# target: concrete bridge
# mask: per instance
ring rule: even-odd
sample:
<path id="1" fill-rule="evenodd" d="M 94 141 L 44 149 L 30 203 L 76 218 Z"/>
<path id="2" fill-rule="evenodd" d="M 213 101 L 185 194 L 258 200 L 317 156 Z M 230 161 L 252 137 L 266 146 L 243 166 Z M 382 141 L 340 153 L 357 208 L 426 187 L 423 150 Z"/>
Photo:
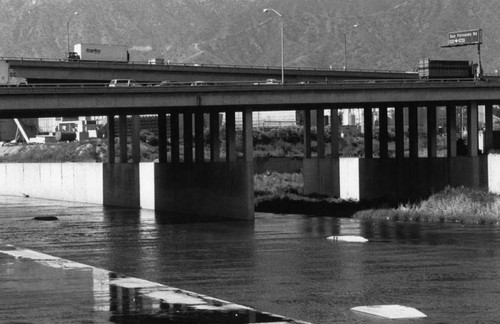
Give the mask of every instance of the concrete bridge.
<path id="1" fill-rule="evenodd" d="M 500 82 L 460 81 L 437 82 L 394 80 L 395 81 L 343 82 L 323 84 L 256 85 L 252 83 L 192 86 L 109 88 L 98 86 L 75 86 L 12 88 L 0 88 L 0 118 L 66 115 L 107 115 L 109 123 L 109 163 L 81 171 L 85 176 L 77 185 L 84 186 L 75 195 L 90 192 L 107 205 L 154 209 L 179 214 L 210 218 L 253 219 L 253 177 L 252 112 L 264 110 L 301 110 L 304 114 L 305 147 L 304 166 L 304 188 L 307 193 L 315 192 L 352 199 L 414 199 L 425 196 L 448 185 L 457 186 L 462 185 L 500 191 L 500 176 L 493 166 L 499 159 L 488 153 L 492 146 L 492 106 L 500 102 Z M 25 190 L 37 180 L 42 188 L 53 178 L 76 178 L 77 166 L 14 166 L 3 164 L 0 170 L 0 184 L 6 194 Z M 361 108 L 364 113 L 364 158 L 340 158 L 338 109 Z M 143 165 L 140 161 L 138 118 L 139 114 L 157 114 L 160 144 L 159 163 Z M 468 150 L 466 156 L 457 156 L 456 139 L 456 108 L 464 106 L 467 112 L 467 138 Z M 437 157 L 437 107 L 446 107 L 447 157 Z M 419 156 L 419 146 L 418 113 L 425 113 L 427 118 L 427 153 L 425 157 Z M 388 109 L 395 109 L 395 157 L 388 157 Z M 324 113 L 328 109 L 332 118 L 331 154 L 326 156 Z M 484 144 L 482 153 L 478 153 L 478 112 L 483 105 L 485 113 Z M 225 113 L 226 155 L 221 158 L 219 113 Z M 239 153 L 236 148 L 236 112 L 242 115 L 243 148 Z M 127 162 L 127 115 L 132 117 L 132 163 Z M 375 156 L 373 147 L 374 113 L 378 113 L 380 153 Z M 313 155 L 311 136 L 311 114 L 317 117 L 317 153 Z M 204 147 L 205 115 L 209 117 L 210 157 L 205 159 Z M 118 134 L 113 133 L 115 116 L 119 116 Z M 405 117 L 408 125 L 409 143 L 405 144 Z M 171 151 L 167 153 L 167 128 L 170 133 Z M 115 137 L 119 139 L 119 157 L 115 156 Z M 89 177 L 98 178 L 97 184 L 89 185 Z M 22 182 L 15 177 L 26 177 Z M 184 146 L 180 145 L 182 132 Z M 42 189 L 36 195 L 43 195 Z"/>
<path id="2" fill-rule="evenodd" d="M 200 80 L 209 81 L 261 81 L 272 78 L 281 80 L 281 67 L 216 65 L 210 64 L 187 64 L 179 63 L 157 64 L 150 64 L 143 62 L 105 62 L 83 61 L 69 62 L 65 60 L 25 59 L 6 59 L 12 68 L 16 70 L 19 76 L 27 78 L 29 83 L 80 83 L 91 82 L 106 83 L 113 79 L 132 79 L 142 82 L 159 82 L 165 80 L 173 80 L 179 82 L 191 82 Z M 285 67 L 285 81 L 294 83 L 301 82 L 329 82 L 337 80 L 354 79 L 417 79 L 419 74 L 400 71 L 366 70 L 338 70 L 326 68 L 303 68 Z"/>

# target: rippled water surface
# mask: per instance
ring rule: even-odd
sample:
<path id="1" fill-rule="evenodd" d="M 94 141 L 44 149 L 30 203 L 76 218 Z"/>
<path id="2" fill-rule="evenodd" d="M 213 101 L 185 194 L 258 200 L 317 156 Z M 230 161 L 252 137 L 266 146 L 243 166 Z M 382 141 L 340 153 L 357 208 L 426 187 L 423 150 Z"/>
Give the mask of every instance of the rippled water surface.
<path id="1" fill-rule="evenodd" d="M 132 276 L 145 279 L 250 306 L 262 310 L 315 323 L 385 323 L 383 320 L 349 311 L 352 307 L 366 305 L 397 304 L 415 307 L 429 316 L 419 323 L 454 323 L 497 322 L 500 318 L 500 226 L 423 223 L 370 222 L 300 215 L 257 214 L 255 222 L 226 222 L 222 223 L 170 224 L 167 216 L 161 216 L 149 211 L 139 211 L 16 197 L 0 197 L 1 218 L 0 241 Z M 345 243 L 326 240 L 329 235 L 361 235 L 371 240 L 366 243 Z M 57 216 L 60 220 L 51 222 L 35 221 L 33 216 Z"/>

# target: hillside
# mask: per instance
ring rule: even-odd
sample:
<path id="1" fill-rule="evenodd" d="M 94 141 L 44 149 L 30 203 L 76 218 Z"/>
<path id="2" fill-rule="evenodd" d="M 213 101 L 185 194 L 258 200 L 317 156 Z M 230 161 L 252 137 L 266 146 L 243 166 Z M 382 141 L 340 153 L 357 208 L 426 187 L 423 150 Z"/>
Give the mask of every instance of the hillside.
<path id="1" fill-rule="evenodd" d="M 347 35 L 348 68 L 412 70 L 421 57 L 477 60 L 477 49 L 473 47 L 446 49 L 440 47 L 446 40 L 448 32 L 482 27 L 484 35 L 482 57 L 485 70 L 491 72 L 500 67 L 500 57 L 496 54 L 500 49 L 500 5 L 497 0 L 260 0 L 77 0 L 0 0 L 0 57 L 29 57 L 62 58 L 67 50 L 67 23 L 70 18 L 70 42 L 129 44 L 132 61 L 158 57 L 174 62 L 185 62 L 248 65 L 280 65 L 280 40 L 279 17 L 271 13 L 263 14 L 263 8 L 273 8 L 283 14 L 285 30 L 285 61 L 288 66 L 343 68 L 344 60 L 344 39 Z"/>

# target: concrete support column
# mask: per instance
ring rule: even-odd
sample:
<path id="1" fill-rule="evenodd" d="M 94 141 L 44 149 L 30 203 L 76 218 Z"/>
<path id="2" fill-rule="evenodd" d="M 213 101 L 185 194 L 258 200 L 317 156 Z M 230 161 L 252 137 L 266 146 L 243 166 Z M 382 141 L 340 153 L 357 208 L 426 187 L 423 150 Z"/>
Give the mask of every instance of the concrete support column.
<path id="1" fill-rule="evenodd" d="M 403 159 L 404 157 L 404 136 L 405 138 L 404 129 L 404 107 L 402 106 L 396 106 L 395 109 L 395 153 L 397 159 Z"/>
<path id="2" fill-rule="evenodd" d="M 170 113 L 170 131 L 171 153 L 171 163 L 179 163 L 180 161 L 180 148 L 179 121 L 179 113 Z"/>
<path id="3" fill-rule="evenodd" d="M 107 161 L 110 165 L 115 163 L 115 125 L 114 115 L 109 115 L 107 116 L 108 134 L 108 157 Z"/>
<path id="4" fill-rule="evenodd" d="M 226 114 L 226 162 L 234 162 L 237 160 L 236 143 L 236 136 L 235 115 L 235 111 L 227 111 Z"/>
<path id="5" fill-rule="evenodd" d="M 490 102 L 485 105 L 485 127 L 483 135 L 483 153 L 485 154 L 489 154 L 490 150 L 492 150 L 493 146 L 493 106 Z"/>
<path id="6" fill-rule="evenodd" d="M 131 134 L 132 150 L 132 159 L 133 163 L 140 163 L 140 155 L 141 157 L 140 150 L 140 116 L 138 115 L 133 115 L 132 118 L 132 130 Z"/>
<path id="7" fill-rule="evenodd" d="M 193 136 L 192 113 L 188 112 L 184 112 L 183 115 L 183 128 L 184 156 L 184 161 L 185 163 L 189 163 L 193 162 Z"/>
<path id="8" fill-rule="evenodd" d="M 196 112 L 195 115 L 195 158 L 196 162 L 200 163 L 204 162 L 204 116 L 203 112 Z"/>
<path id="9" fill-rule="evenodd" d="M 253 130 L 252 111 L 249 107 L 243 110 L 243 152 L 244 158 L 246 162 L 253 162 Z"/>
<path id="10" fill-rule="evenodd" d="M 373 158 L 373 114 L 372 109 L 373 108 L 369 107 L 368 108 L 364 108 L 364 138 L 365 154 L 365 158 Z"/>
<path id="11" fill-rule="evenodd" d="M 159 163 L 166 163 L 167 161 L 167 120 L 166 115 L 167 114 L 161 113 L 157 115 L 158 127 L 158 146 L 159 158 L 158 156 Z"/>
<path id="12" fill-rule="evenodd" d="M 126 163 L 128 162 L 127 141 L 127 116 L 125 115 L 120 115 L 119 118 L 119 134 L 120 156 L 120 163 Z"/>
<path id="13" fill-rule="evenodd" d="M 447 133 L 447 157 L 457 157 L 457 145 L 456 130 L 457 132 L 456 125 L 456 106 L 453 104 L 447 104 L 446 109 L 446 115 L 447 115 L 446 119 L 447 125 L 446 129 Z"/>
<path id="14" fill-rule="evenodd" d="M 311 111 L 309 110 L 305 110 L 303 111 L 304 117 L 304 147 L 305 153 L 304 151 L 305 158 L 311 158 Z"/>
<path id="15" fill-rule="evenodd" d="M 331 154 L 332 158 L 338 158 L 339 156 L 339 138 L 340 134 L 339 129 L 339 125 L 340 121 L 338 113 L 338 109 L 331 109 Z"/>
<path id="16" fill-rule="evenodd" d="M 428 105 L 427 108 L 427 147 L 428 157 L 437 157 L 437 109 L 436 105 Z"/>
<path id="17" fill-rule="evenodd" d="M 469 105 L 467 112 L 467 126 L 468 148 L 468 156 L 474 157 L 478 155 L 478 105 L 477 101 L 472 101 Z"/>
<path id="18" fill-rule="evenodd" d="M 409 107 L 409 157 L 412 158 L 418 158 L 418 106 L 412 103 Z"/>
<path id="19" fill-rule="evenodd" d="M 211 162 L 219 162 L 220 160 L 220 134 L 219 113 L 217 112 L 211 112 L 210 115 L 210 156 Z"/>
<path id="20" fill-rule="evenodd" d="M 388 158 L 388 120 L 387 111 L 388 111 L 387 107 L 380 107 L 379 110 L 379 154 L 380 158 Z"/>
<path id="21" fill-rule="evenodd" d="M 322 109 L 318 109 L 316 110 L 317 128 L 317 158 L 324 158 L 325 156 L 325 138 L 324 133 L 325 135 L 324 124 L 324 110 Z"/>

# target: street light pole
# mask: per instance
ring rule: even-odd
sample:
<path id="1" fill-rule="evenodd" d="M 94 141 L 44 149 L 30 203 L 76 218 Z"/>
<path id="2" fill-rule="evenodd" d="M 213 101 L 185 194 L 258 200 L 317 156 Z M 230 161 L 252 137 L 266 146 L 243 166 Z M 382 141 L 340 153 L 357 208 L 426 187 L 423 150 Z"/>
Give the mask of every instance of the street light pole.
<path id="1" fill-rule="evenodd" d="M 344 72 L 347 68 L 347 30 L 344 34 Z M 358 24 L 356 24 L 352 26 L 355 28 L 359 25 Z"/>
<path id="2" fill-rule="evenodd" d="M 68 54 L 69 56 L 70 48 L 70 36 L 69 25 L 71 20 L 74 16 L 78 15 L 78 11 L 75 11 L 71 17 L 67 20 L 67 44 Z"/>
<path id="3" fill-rule="evenodd" d="M 262 11 L 265 13 L 269 11 L 271 11 L 278 15 L 280 17 L 281 35 L 281 83 L 284 84 L 284 26 L 283 17 L 279 12 L 274 9 L 270 8 L 267 8 Z"/>
<path id="4" fill-rule="evenodd" d="M 345 32 L 344 35 L 344 63 L 343 70 L 346 71 L 347 67 L 347 58 L 346 60 L 347 54 L 347 32 Z"/>

